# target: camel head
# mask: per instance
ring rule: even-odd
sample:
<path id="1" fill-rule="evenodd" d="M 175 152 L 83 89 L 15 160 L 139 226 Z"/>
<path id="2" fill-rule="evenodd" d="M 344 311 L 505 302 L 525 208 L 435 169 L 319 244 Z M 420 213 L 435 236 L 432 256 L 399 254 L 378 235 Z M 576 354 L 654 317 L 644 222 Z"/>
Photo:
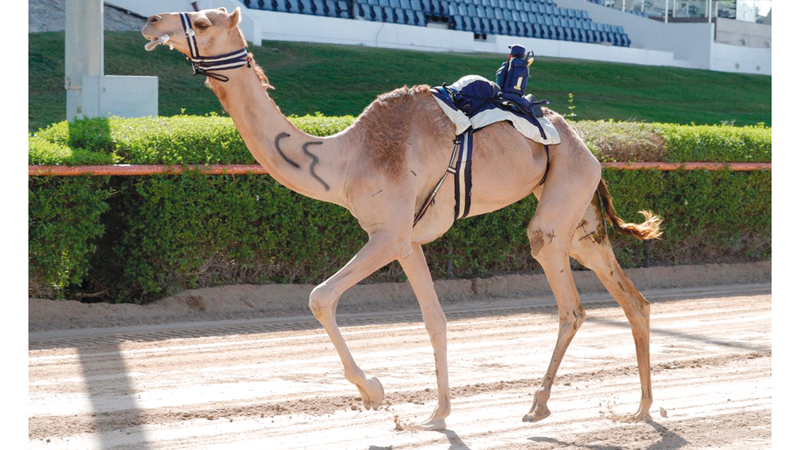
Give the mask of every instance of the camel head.
<path id="1" fill-rule="evenodd" d="M 238 26 L 241 19 L 241 13 L 238 7 L 230 14 L 224 7 L 217 9 L 208 9 L 195 12 L 179 13 L 163 13 L 150 16 L 142 32 L 143 36 L 150 41 L 144 48 L 149 51 L 153 50 L 159 45 L 166 45 L 177 50 L 188 57 L 192 56 L 190 46 L 181 16 L 184 13 L 191 23 L 190 36 L 193 31 L 196 42 L 196 54 L 204 56 L 211 56 L 229 53 L 241 49 L 246 46 L 246 42 Z"/>

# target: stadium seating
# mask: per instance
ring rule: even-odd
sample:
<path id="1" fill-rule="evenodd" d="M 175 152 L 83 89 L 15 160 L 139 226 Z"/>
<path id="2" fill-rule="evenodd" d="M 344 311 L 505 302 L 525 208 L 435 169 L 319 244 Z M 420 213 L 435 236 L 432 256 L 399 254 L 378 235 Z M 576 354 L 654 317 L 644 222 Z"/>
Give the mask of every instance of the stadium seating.
<path id="1" fill-rule="evenodd" d="M 271 11 L 373 21 L 426 27 L 429 22 L 444 22 L 452 29 L 477 34 L 496 34 L 587 43 L 602 43 L 624 47 L 630 47 L 630 39 L 621 26 L 594 23 L 587 11 L 560 7 L 552 0 L 244 0 L 245 7 Z M 595 3 L 603 5 L 603 0 L 589 0 Z"/>

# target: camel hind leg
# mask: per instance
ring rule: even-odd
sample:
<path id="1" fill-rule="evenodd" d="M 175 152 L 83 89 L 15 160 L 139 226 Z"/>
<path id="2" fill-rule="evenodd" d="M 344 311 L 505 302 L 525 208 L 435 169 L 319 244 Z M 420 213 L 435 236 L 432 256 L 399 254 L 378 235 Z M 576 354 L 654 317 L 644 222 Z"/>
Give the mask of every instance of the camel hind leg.
<path id="1" fill-rule="evenodd" d="M 557 303 L 559 318 L 559 330 L 553 354 L 540 386 L 535 393 L 532 407 L 522 420 L 526 422 L 536 422 L 544 419 L 550 415 L 547 403 L 556 374 L 571 341 L 586 318 L 586 314 L 581 304 L 570 266 L 569 253 L 574 233 L 591 200 L 600 179 L 600 165 L 587 150 L 579 151 L 581 147 L 562 146 L 559 150 L 564 153 L 559 160 L 554 159 L 550 173 L 544 186 L 533 192 L 540 198 L 536 212 L 527 229 L 532 255 L 542 266 Z"/>
<path id="2" fill-rule="evenodd" d="M 603 215 L 601 190 L 599 189 L 588 208 L 573 237 L 570 248 L 570 255 L 581 264 L 595 272 L 602 283 L 622 308 L 630 324 L 636 348 L 638 368 L 642 393 L 639 410 L 629 418 L 638 421 L 650 420 L 649 411 L 652 401 L 649 337 L 650 331 L 649 324 L 650 304 L 623 272 L 615 256 L 606 232 L 606 227 Z M 659 233 L 656 226 L 655 233 Z"/>

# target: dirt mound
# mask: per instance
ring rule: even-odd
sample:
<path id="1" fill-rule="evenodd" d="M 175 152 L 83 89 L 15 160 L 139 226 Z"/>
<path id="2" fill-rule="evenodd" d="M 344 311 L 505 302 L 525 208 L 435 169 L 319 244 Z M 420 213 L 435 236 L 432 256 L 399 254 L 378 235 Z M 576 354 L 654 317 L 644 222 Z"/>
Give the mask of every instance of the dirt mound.
<path id="1" fill-rule="evenodd" d="M 72 301 L 29 299 L 29 331 L 164 323 L 174 321 L 190 321 L 277 316 L 311 315 L 307 302 L 313 285 L 271 285 L 233 285 L 185 291 L 177 295 L 145 305 L 96 303 L 88 304 Z M 754 263 L 643 268 L 626 270 L 627 274 L 641 290 L 692 286 L 697 287 L 731 284 L 767 283 L 771 281 L 771 261 Z M 507 275 L 484 279 L 435 281 L 436 290 L 443 304 L 455 304 L 476 301 L 490 301 L 494 298 L 549 297 L 552 293 L 543 274 L 527 275 Z M 409 283 L 379 283 L 358 285 L 347 291 L 339 304 L 339 312 L 368 312 L 410 309 L 417 304 Z M 575 281 L 581 293 L 602 292 L 604 288 L 591 271 L 575 271 Z"/>

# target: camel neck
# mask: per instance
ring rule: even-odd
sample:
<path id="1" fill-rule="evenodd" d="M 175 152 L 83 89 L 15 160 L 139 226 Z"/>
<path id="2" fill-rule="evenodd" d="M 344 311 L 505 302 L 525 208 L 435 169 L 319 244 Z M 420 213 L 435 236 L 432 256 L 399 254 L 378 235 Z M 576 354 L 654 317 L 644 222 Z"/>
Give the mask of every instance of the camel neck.
<path id="1" fill-rule="evenodd" d="M 225 72 L 230 81 L 224 82 L 209 78 L 210 86 L 230 115 L 251 154 L 280 184 L 304 196 L 341 205 L 347 207 L 345 192 L 345 179 L 347 158 L 341 156 L 342 141 L 336 137 L 321 138 L 302 132 L 282 114 L 275 103 L 267 94 L 253 68 L 243 67 Z"/>

